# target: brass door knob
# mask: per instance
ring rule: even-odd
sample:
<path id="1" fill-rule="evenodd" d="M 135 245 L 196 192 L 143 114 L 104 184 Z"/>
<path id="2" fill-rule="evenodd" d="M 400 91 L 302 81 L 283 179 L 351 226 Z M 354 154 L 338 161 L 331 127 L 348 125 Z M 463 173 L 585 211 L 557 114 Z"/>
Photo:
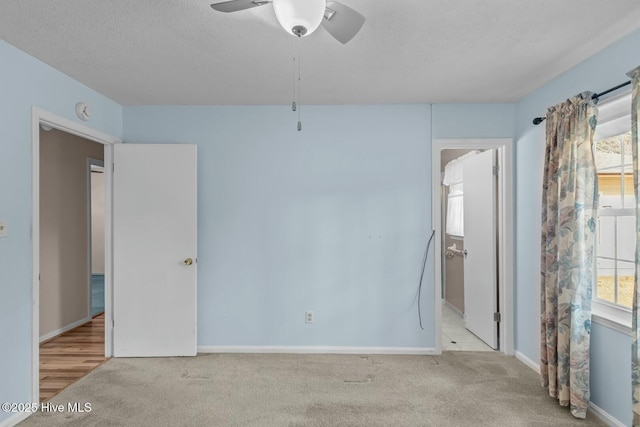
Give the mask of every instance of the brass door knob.
<path id="1" fill-rule="evenodd" d="M 187 258 L 183 261 L 185 265 L 192 265 L 193 263 L 193 259 L 191 258 Z"/>

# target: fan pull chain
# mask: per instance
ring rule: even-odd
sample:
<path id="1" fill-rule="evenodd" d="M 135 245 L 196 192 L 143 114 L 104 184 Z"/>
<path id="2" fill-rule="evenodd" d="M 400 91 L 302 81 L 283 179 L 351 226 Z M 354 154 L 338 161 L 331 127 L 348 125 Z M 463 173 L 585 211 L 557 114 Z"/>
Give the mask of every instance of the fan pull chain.
<path id="1" fill-rule="evenodd" d="M 297 90 L 297 101 L 298 107 L 297 109 L 298 113 L 298 117 L 297 130 L 300 131 L 302 130 L 301 113 L 301 106 L 300 102 L 301 96 L 301 60 L 300 37 L 298 37 L 297 44 L 298 67 Z"/>
<path id="2" fill-rule="evenodd" d="M 302 131 L 302 121 L 300 117 L 302 108 L 302 105 L 300 105 L 300 81 L 302 78 L 302 74 L 300 70 L 302 69 L 302 56 L 300 52 L 300 38 L 298 35 L 298 40 L 296 40 L 296 48 L 298 59 L 298 77 L 297 82 L 298 88 L 297 92 L 298 114 L 298 132 Z"/>
<path id="3" fill-rule="evenodd" d="M 293 69 L 293 82 L 292 80 L 293 85 L 292 90 L 293 96 L 292 107 L 292 111 L 296 112 L 297 106 L 296 100 L 297 95 L 296 88 L 296 71 L 297 55 L 296 46 L 294 43 Z"/>

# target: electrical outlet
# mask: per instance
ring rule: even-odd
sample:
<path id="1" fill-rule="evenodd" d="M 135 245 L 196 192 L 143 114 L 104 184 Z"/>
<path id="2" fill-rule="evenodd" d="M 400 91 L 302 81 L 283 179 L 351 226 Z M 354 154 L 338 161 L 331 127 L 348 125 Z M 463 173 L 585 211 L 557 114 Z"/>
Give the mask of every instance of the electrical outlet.
<path id="1" fill-rule="evenodd" d="M 313 311 L 305 311 L 305 323 L 308 324 L 312 324 L 314 321 L 314 315 Z"/>

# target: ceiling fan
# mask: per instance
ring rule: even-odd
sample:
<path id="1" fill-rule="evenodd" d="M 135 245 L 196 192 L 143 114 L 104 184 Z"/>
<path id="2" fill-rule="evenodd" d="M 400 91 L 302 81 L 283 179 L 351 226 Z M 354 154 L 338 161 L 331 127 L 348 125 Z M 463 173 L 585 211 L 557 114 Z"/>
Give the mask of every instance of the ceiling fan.
<path id="1" fill-rule="evenodd" d="M 336 1 L 316 0 L 231 0 L 210 5 L 214 10 L 227 13 L 239 11 L 272 3 L 277 18 L 280 24 L 288 33 L 298 37 L 306 36 L 314 32 L 321 23 L 328 32 L 339 41 L 344 44 L 350 40 L 358 33 L 365 21 L 365 17 L 356 11 Z"/>

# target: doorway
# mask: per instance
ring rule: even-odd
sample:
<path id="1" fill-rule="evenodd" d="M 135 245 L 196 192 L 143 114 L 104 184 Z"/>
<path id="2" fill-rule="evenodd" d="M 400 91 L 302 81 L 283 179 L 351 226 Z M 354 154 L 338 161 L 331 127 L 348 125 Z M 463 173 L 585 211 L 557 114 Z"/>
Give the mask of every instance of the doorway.
<path id="1" fill-rule="evenodd" d="M 92 318 L 104 313 L 105 309 L 105 205 L 104 190 L 105 186 L 104 177 L 104 160 L 88 158 L 89 206 L 89 256 L 90 274 L 89 291 L 90 297 L 89 301 L 90 313 Z"/>
<path id="2" fill-rule="evenodd" d="M 497 323 L 493 321 L 493 314 L 497 309 L 497 296 L 496 251 L 488 249 L 496 245 L 496 230 L 495 193 L 497 180 L 493 168 L 496 163 L 495 150 L 444 149 L 441 154 L 442 190 L 441 217 L 441 236 L 444 252 L 441 259 L 442 283 L 442 339 L 443 351 L 490 351 L 498 348 L 497 335 Z"/>
<path id="3" fill-rule="evenodd" d="M 91 217 L 88 213 L 91 209 L 91 189 L 87 166 L 87 162 L 102 163 L 104 156 L 103 145 L 59 130 L 40 126 L 40 196 L 39 228 L 40 234 L 40 300 L 39 314 L 40 341 L 44 341 L 76 327 L 91 320 L 92 316 L 90 305 L 91 261 L 91 232 Z M 104 239 L 102 239 L 102 253 L 104 258 Z"/>
<path id="4" fill-rule="evenodd" d="M 34 402 L 40 401 L 40 344 L 42 339 L 49 339 L 61 333 L 72 334 L 72 328 L 92 319 L 90 313 L 89 271 L 88 246 L 90 241 L 88 229 L 88 201 L 83 207 L 81 213 L 70 214 L 61 209 L 58 216 L 61 221 L 76 220 L 85 226 L 82 231 L 84 238 L 80 249 L 64 250 L 57 250 L 62 261 L 74 260 L 73 255 L 79 250 L 85 254 L 84 261 L 75 260 L 77 264 L 82 264 L 86 267 L 83 273 L 79 273 L 83 288 L 78 291 L 83 307 L 78 310 L 74 309 L 74 316 L 59 313 L 54 315 L 52 319 L 60 321 L 63 326 L 47 331 L 41 328 L 41 307 L 48 297 L 49 288 L 41 284 L 41 263 L 53 262 L 51 259 L 41 259 L 41 248 L 44 252 L 52 240 L 42 239 L 47 230 L 41 230 L 41 196 L 47 197 L 46 189 L 42 189 L 41 168 L 45 162 L 41 160 L 41 125 L 44 132 L 57 132 L 97 143 L 104 159 L 104 164 L 112 164 L 112 145 L 121 141 L 83 125 L 33 107 L 32 114 L 32 291 L 33 299 L 32 322 L 32 398 Z M 110 294 L 111 280 L 111 241 L 107 238 L 104 243 L 105 251 L 105 304 L 103 325 L 100 333 L 104 338 L 102 356 L 110 356 L 112 339 Z M 107 167 L 104 172 L 105 180 L 105 235 L 111 235 L 111 171 Z M 88 155 L 83 158 L 79 180 L 84 187 L 70 191 L 77 195 L 89 195 L 87 173 L 87 157 L 97 157 L 92 155 Z M 83 311 L 83 316 L 78 316 L 79 311 Z M 59 308 L 53 307 L 54 312 Z"/>
<path id="5" fill-rule="evenodd" d="M 94 319 L 95 315 L 104 313 L 104 291 L 100 302 L 92 292 L 94 277 L 92 264 L 96 264 L 104 278 L 104 238 L 92 237 L 92 223 L 99 225 L 105 221 L 92 221 L 92 216 L 104 218 L 104 191 L 98 184 L 104 185 L 104 180 L 91 180 L 91 166 L 103 166 L 104 148 L 102 144 L 47 126 L 40 126 L 40 211 L 39 220 L 40 242 L 40 302 L 39 306 L 40 352 L 40 402 L 50 398 L 100 364 L 93 361 L 104 360 L 104 333 L 100 336 L 99 331 L 103 331 L 104 318 Z M 99 312 L 92 310 L 92 300 L 96 300 L 103 309 Z M 92 182 L 96 188 L 92 191 Z"/>
<path id="6" fill-rule="evenodd" d="M 496 225 L 497 263 L 496 275 L 498 283 L 496 301 L 498 317 L 499 350 L 506 354 L 513 354 L 513 206 L 512 186 L 513 170 L 512 139 L 466 139 L 444 140 L 433 140 L 432 163 L 432 214 L 433 228 L 437 237 L 435 244 L 435 319 L 436 329 L 435 339 L 437 352 L 441 352 L 443 348 L 442 332 L 443 328 L 443 301 L 448 292 L 442 285 L 446 270 L 443 266 L 447 251 L 451 252 L 454 257 L 458 257 L 461 262 L 464 258 L 464 247 L 462 241 L 447 241 L 443 225 L 443 211 L 446 200 L 441 188 L 443 159 L 447 159 L 444 150 L 457 150 L 457 156 L 472 150 L 495 150 L 497 165 L 496 209 L 498 220 Z M 460 314 L 464 311 L 464 295 L 457 294 L 457 310 L 451 310 L 456 304 L 455 302 L 445 307 L 446 321 L 450 320 L 450 312 Z"/>

